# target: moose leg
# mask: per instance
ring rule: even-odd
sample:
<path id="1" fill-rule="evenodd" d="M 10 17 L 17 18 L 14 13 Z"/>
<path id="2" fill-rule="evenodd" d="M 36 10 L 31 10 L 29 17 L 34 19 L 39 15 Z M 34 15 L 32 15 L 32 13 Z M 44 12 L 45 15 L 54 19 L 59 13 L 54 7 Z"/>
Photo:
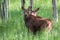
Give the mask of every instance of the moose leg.
<path id="1" fill-rule="evenodd" d="M 37 31 L 34 25 L 33 27 L 32 25 L 31 30 L 34 35 L 35 35 Z"/>
<path id="2" fill-rule="evenodd" d="M 50 23 L 49 25 L 46 29 L 47 32 L 48 30 L 49 34 L 52 30 L 52 25 Z"/>

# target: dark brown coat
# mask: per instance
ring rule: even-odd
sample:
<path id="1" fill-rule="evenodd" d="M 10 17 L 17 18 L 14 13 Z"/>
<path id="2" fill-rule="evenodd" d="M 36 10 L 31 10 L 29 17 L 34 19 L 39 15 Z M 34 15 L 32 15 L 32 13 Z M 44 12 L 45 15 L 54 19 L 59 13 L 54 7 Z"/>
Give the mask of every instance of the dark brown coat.
<path id="1" fill-rule="evenodd" d="M 29 10 L 24 9 L 24 18 L 25 24 L 28 29 L 29 30 L 33 32 L 33 34 L 36 34 L 36 32 L 41 30 L 44 29 L 50 32 L 52 28 L 52 24 L 51 20 L 47 18 L 43 18 L 36 15 L 32 15 L 32 11 L 30 14 L 29 11 Z"/>

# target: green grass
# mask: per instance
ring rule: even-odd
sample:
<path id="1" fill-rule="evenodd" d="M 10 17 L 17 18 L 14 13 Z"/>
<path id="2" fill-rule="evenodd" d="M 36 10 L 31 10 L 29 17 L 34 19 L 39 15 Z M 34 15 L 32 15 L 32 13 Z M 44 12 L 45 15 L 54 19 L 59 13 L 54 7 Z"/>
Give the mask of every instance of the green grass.
<path id="1" fill-rule="evenodd" d="M 48 0 L 46 0 L 44 1 L 44 0 L 36 0 L 34 1 L 34 5 L 33 5 L 34 7 L 33 7 L 34 9 L 38 7 L 41 9 L 37 12 L 37 15 L 41 16 L 41 17 L 43 17 L 43 18 L 48 18 L 52 20 L 53 23 L 52 28 L 54 28 L 52 29 L 52 34 L 44 31 L 41 31 L 37 33 L 35 36 L 31 32 L 28 33 L 28 31 L 24 23 L 24 16 L 23 16 L 23 11 L 21 10 L 21 0 L 10 0 L 10 5 L 9 5 L 9 19 L 7 21 L 3 22 L 2 21 L 0 17 L 0 40 L 60 40 L 60 23 L 59 22 L 60 22 L 60 19 L 59 19 L 59 22 L 57 23 L 53 19 L 53 16 L 52 15 L 53 12 L 52 12 L 52 3 L 51 0 L 48 1 Z M 57 3 L 58 15 L 59 15 L 59 18 L 60 18 L 60 5 L 59 5 L 60 1 L 59 0 L 57 1 L 56 5 Z M 26 1 L 27 2 L 25 6 L 27 8 L 27 6 L 29 6 L 29 3 L 28 4 L 29 0 Z M 29 35 L 28 35 L 29 34 Z"/>

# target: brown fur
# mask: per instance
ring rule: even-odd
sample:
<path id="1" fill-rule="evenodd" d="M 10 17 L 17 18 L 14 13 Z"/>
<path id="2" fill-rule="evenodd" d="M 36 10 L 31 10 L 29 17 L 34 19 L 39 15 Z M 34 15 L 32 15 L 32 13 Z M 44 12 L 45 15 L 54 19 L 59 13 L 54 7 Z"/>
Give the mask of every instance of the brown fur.
<path id="1" fill-rule="evenodd" d="M 43 18 L 36 15 L 37 16 L 35 16 L 30 13 L 29 15 L 29 10 L 24 10 L 24 13 L 26 13 L 26 15 L 24 15 L 24 18 L 25 24 L 28 29 L 29 30 L 33 32 L 33 34 L 36 34 L 36 32 L 41 30 L 44 29 L 45 29 L 50 32 L 52 28 L 52 24 L 51 20 L 47 18 Z"/>

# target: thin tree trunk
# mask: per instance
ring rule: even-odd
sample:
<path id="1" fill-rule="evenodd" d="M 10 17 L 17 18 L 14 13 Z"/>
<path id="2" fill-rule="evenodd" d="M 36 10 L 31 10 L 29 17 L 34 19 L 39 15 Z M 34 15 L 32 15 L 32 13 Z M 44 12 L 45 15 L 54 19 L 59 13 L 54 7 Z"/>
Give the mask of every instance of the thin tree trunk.
<path id="1" fill-rule="evenodd" d="M 3 20 L 3 12 L 2 14 L 3 10 L 2 9 L 3 7 L 1 2 L 0 7 L 0 16 Z"/>
<path id="2" fill-rule="evenodd" d="M 33 0 L 30 0 L 30 5 L 33 9 Z"/>
<path id="3" fill-rule="evenodd" d="M 25 0 L 21 0 L 21 6 L 25 7 L 24 6 Z"/>
<path id="4" fill-rule="evenodd" d="M 52 0 L 53 12 L 53 18 L 54 16 L 53 21 L 54 19 L 57 23 L 58 21 L 58 15 L 56 7 L 56 0 Z"/>
<path id="5" fill-rule="evenodd" d="M 0 18 L 1 16 L 1 2 L 0 4 Z"/>
<path id="6" fill-rule="evenodd" d="M 8 5 L 7 4 L 8 0 L 4 0 L 4 9 L 5 15 L 5 19 L 8 19 Z"/>
<path id="7" fill-rule="evenodd" d="M 3 20 L 8 19 L 8 3 L 9 5 L 8 1 L 10 0 L 3 0 L 2 7 L 2 18 Z"/>

